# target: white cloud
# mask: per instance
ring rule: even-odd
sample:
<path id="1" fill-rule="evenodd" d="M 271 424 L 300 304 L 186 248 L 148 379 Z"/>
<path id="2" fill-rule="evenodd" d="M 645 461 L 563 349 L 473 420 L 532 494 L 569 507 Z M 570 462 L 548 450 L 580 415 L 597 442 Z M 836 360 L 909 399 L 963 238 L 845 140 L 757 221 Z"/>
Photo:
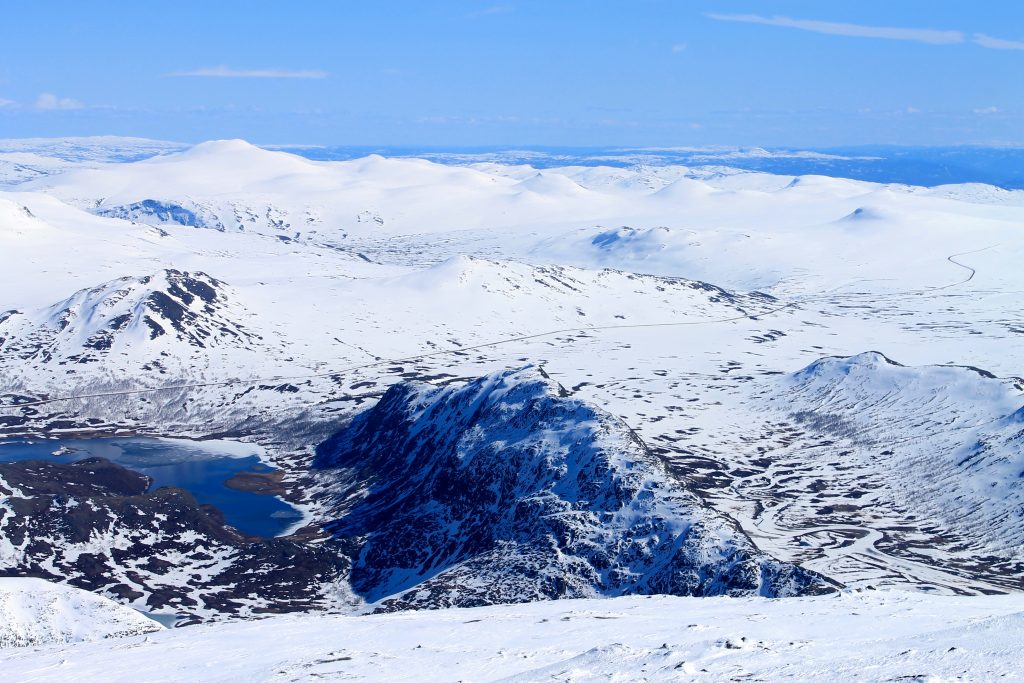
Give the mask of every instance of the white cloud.
<path id="1" fill-rule="evenodd" d="M 878 38 L 909 41 L 931 44 L 953 44 L 965 42 L 963 32 L 928 29 L 868 26 L 856 24 L 811 20 L 794 19 L 781 16 L 766 17 L 752 14 L 722 14 L 710 13 L 705 15 L 715 20 L 759 24 L 792 28 L 825 34 L 857 37 Z"/>
<path id="2" fill-rule="evenodd" d="M 996 114 L 1001 113 L 1001 108 L 994 106 L 990 106 L 983 108 L 977 108 L 973 110 L 973 113 L 981 115 Z"/>
<path id="3" fill-rule="evenodd" d="M 985 48 L 1005 50 L 1024 50 L 1024 41 L 1018 41 L 1002 39 L 993 37 L 980 33 L 973 34 L 973 42 Z"/>
<path id="4" fill-rule="evenodd" d="M 8 108 L 12 108 L 16 106 L 17 102 L 8 99 L 0 98 L 0 109 Z"/>
<path id="5" fill-rule="evenodd" d="M 686 43 L 677 43 L 671 46 L 671 53 L 679 53 L 684 51 L 688 48 Z"/>
<path id="6" fill-rule="evenodd" d="M 35 108 L 41 110 L 71 110 L 84 108 L 84 105 L 80 101 L 70 98 L 65 97 L 61 98 L 51 93 L 41 93 L 38 97 L 35 103 Z"/>
<path id="7" fill-rule="evenodd" d="M 221 65 L 212 67 L 203 67 L 191 70 L 173 72 L 167 75 L 175 77 L 204 77 L 227 78 L 257 78 L 280 79 L 322 79 L 328 77 L 328 73 L 321 70 L 293 70 L 277 68 L 251 69 L 237 69 Z"/>

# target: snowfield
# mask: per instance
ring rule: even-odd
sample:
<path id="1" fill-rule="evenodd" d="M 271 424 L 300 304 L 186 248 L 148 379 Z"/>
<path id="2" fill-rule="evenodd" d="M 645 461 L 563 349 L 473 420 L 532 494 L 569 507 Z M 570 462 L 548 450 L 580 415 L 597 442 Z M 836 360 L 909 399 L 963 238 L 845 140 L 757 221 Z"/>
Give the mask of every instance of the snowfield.
<path id="1" fill-rule="evenodd" d="M 152 493 L 112 467 L 2 466 L 0 481 L 0 573 L 66 582 L 142 610 L 173 611 L 189 622 L 215 622 L 122 641 L 4 652 L 4 674 L 17 679 L 287 680 L 322 677 L 561 680 L 614 679 L 992 679 L 1016 676 L 1024 584 L 1024 315 L 1024 192 L 976 184 L 924 187 L 740 171 L 719 153 L 702 166 L 529 165 L 529 154 L 317 161 L 231 139 L 192 146 L 132 139 L 0 140 L 0 440 L 121 434 L 238 439 L 257 443 L 283 475 L 270 487 L 302 510 L 311 524 L 283 539 L 247 539 L 181 493 Z M 355 616 L 369 611 L 487 605 L 479 609 Z M 173 564 L 149 560 L 154 538 L 175 551 Z M 69 510 L 89 510 L 74 530 L 61 522 Z M 31 541 L 32 524 L 45 529 L 45 549 Z M 722 597 L 629 597 L 661 592 Z M 88 620 L 75 633 L 108 633 Z M 52 469 L 75 480 L 42 482 Z M 499 606 L 553 598 L 588 600 Z M 157 524 L 144 511 L 167 508 Z"/>
<path id="2" fill-rule="evenodd" d="M 5 680 L 18 681 L 104 680 L 113 682 L 198 680 L 224 682 L 335 680 L 439 681 L 724 681 L 728 680 L 883 681 L 1012 680 L 1020 676 L 1020 652 L 1024 642 L 1024 599 L 1020 595 L 993 597 L 943 597 L 899 592 L 859 591 L 828 597 L 788 599 L 635 597 L 547 602 L 518 605 L 352 617 L 305 615 L 190 627 L 133 638 L 70 646 L 0 651 Z"/>

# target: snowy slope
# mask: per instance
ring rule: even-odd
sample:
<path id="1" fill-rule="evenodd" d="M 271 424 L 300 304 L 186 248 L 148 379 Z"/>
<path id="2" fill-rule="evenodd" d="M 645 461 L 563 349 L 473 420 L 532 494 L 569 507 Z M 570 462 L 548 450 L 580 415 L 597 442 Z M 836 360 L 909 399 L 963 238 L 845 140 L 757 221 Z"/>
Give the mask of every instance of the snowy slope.
<path id="1" fill-rule="evenodd" d="M 907 188 L 816 176 L 784 178 L 758 173 L 730 173 L 715 177 L 678 168 L 638 169 L 587 168 L 502 170 L 496 166 L 452 167 L 419 160 L 372 157 L 342 162 L 315 162 L 292 155 L 260 149 L 241 141 L 215 141 L 182 152 L 136 162 L 68 172 L 24 184 L 19 189 L 43 191 L 97 213 L 162 226 L 176 224 L 220 230 L 255 232 L 282 239 L 338 247 L 389 237 L 484 229 L 474 240 L 504 240 L 503 249 L 550 262 L 613 267 L 689 277 L 735 288 L 765 288 L 800 273 L 807 282 L 824 285 L 842 278 L 894 278 L 903 284 L 928 278 L 926 265 L 936 256 L 965 250 L 1019 216 L 1020 207 L 1000 201 L 985 203 L 979 191 L 970 191 L 971 203 L 949 190 L 910 193 Z M 668 241 L 656 240 L 644 251 L 664 252 L 638 266 L 635 248 L 628 259 L 580 247 L 583 241 L 624 225 L 640 231 L 664 227 L 677 236 Z M 932 241 L 891 239 L 894 227 L 908 235 L 932 235 Z M 878 220 L 843 221 L 848 216 L 887 216 L 881 227 Z M 952 213 L 960 218 L 955 227 L 944 219 Z"/>
<path id="2" fill-rule="evenodd" d="M 926 521 L 936 537 L 903 549 L 908 554 L 934 555 L 945 550 L 953 555 L 953 564 L 974 565 L 1015 588 L 1024 589 L 1024 450 L 1024 380 L 1000 380 L 982 369 L 955 367 L 906 368 L 878 353 L 867 353 L 850 358 L 827 358 L 814 363 L 783 381 L 784 406 L 779 394 L 771 400 L 807 432 L 800 441 L 830 440 L 832 453 L 848 449 L 842 459 L 864 488 L 872 481 L 883 482 L 878 496 Z M 807 463 L 827 451 L 812 449 Z"/>
<path id="3" fill-rule="evenodd" d="M 647 681 L 800 680 L 828 681 L 959 680 L 1013 680 L 1019 676 L 1024 604 L 1021 596 L 958 598 L 866 590 L 834 596 L 771 601 L 754 598 L 631 597 L 353 617 L 305 615 L 175 629 L 140 638 L 0 653 L 5 676 L 13 680 L 62 681 L 70 680 L 231 682 L 308 680 L 471 681 Z"/>
<path id="4" fill-rule="evenodd" d="M 673 474 L 686 480 L 715 508 L 728 511 L 763 550 L 851 585 L 913 585 L 928 590 L 958 593 L 986 593 L 1021 589 L 1020 521 L 1021 411 L 1024 401 L 1024 384 L 1017 378 L 1000 378 L 977 368 L 949 366 L 903 367 L 876 351 L 851 356 L 821 358 L 795 373 L 767 373 L 712 387 L 695 382 L 688 390 L 711 392 L 710 400 L 695 404 L 685 419 L 673 416 L 637 428 L 668 462 Z M 682 430 L 688 423 L 702 428 Z"/>
<path id="5" fill-rule="evenodd" d="M 0 364 L 9 374 L 5 403 L 73 394 L 102 395 L 85 408 L 92 416 L 115 422 L 129 412 L 138 420 L 180 426 L 200 423 L 211 431 L 232 429 L 256 412 L 319 401 L 337 394 L 339 381 L 366 387 L 371 395 L 379 395 L 380 375 L 400 379 L 410 376 L 401 362 L 435 358 L 437 363 L 476 359 L 468 374 L 492 371 L 494 353 L 514 360 L 519 352 L 509 341 L 534 338 L 538 342 L 585 339 L 589 330 L 676 323 L 691 325 L 739 319 L 781 306 L 768 295 L 727 291 L 707 283 L 611 271 L 528 265 L 458 256 L 429 268 L 376 278 L 348 278 L 331 275 L 269 275 L 244 291 L 204 274 L 169 269 L 151 276 L 123 278 L 85 289 L 60 302 L 34 311 L 5 313 L 0 321 Z M 153 402 L 134 400 L 127 404 L 109 393 L 138 387 L 188 387 L 188 391 L 161 392 Z M 338 377 L 325 369 L 356 368 Z M 68 390 L 68 375 L 73 376 L 75 391 Z"/>
<path id="6" fill-rule="evenodd" d="M 537 177 L 517 182 L 464 168 L 449 167 L 418 160 L 395 160 L 375 156 L 344 162 L 313 162 L 294 155 L 260 149 L 238 139 L 204 143 L 183 152 L 127 164 L 72 171 L 23 184 L 20 189 L 43 190 L 100 214 L 158 224 L 178 223 L 191 226 L 233 231 L 255 231 L 291 239 L 317 241 L 342 239 L 349 231 L 359 234 L 392 233 L 415 226 L 417 232 L 481 226 L 481 218 L 501 215 L 492 202 L 499 202 L 515 213 L 566 212 L 566 201 L 579 210 L 600 199 L 561 175 Z M 427 207 L 439 203 L 438 187 L 446 187 L 442 201 L 455 211 L 424 224 Z"/>
<path id="7" fill-rule="evenodd" d="M 160 631 L 162 627 L 156 622 L 131 609 L 86 591 L 33 578 L 0 578 L 0 648 L 34 646 L 55 643 L 64 643 L 130 636 Z"/>

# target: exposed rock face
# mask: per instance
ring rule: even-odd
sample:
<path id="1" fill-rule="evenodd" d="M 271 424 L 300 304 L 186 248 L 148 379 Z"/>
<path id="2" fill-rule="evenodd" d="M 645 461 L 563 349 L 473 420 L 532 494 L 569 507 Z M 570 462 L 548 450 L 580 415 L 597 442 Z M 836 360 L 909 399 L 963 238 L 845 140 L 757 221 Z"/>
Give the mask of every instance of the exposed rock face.
<path id="1" fill-rule="evenodd" d="M 626 426 L 609 414 L 560 395 L 560 387 L 532 368 L 485 377 L 458 388 L 409 383 L 393 386 L 380 402 L 318 448 L 315 467 L 324 470 L 334 502 L 329 530 L 353 550 L 352 585 L 365 599 L 382 602 L 382 609 L 458 606 L 604 595 L 639 594 L 792 596 L 832 590 L 820 576 L 762 554 L 730 519 L 713 511 L 666 473 L 661 463 Z"/>
<path id="2" fill-rule="evenodd" d="M 342 555 L 324 545 L 290 539 L 261 539 L 249 537 L 226 525 L 216 508 L 198 505 L 191 493 L 170 486 L 147 493 L 149 478 L 103 459 L 91 458 L 67 464 L 38 461 L 0 463 L 0 575 L 38 577 L 67 583 L 112 597 L 143 610 L 175 611 L 198 619 L 221 615 L 307 610 L 332 606 L 338 582 L 343 582 L 349 563 Z"/>

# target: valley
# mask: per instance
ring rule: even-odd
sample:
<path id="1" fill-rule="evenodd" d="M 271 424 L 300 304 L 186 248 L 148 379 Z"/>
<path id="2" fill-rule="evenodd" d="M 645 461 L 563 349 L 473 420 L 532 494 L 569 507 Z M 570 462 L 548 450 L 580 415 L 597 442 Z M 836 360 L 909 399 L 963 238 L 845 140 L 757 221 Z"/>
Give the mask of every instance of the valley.
<path id="1" fill-rule="evenodd" d="M 0 464 L 0 573 L 68 583 L 179 624 L 246 620 L 284 612 L 352 614 L 445 608 L 636 595 L 799 597 L 865 591 L 945 597 L 1014 596 L 1024 589 L 1020 531 L 1024 435 L 1019 263 L 1024 253 L 1024 194 L 965 185 L 931 189 L 812 176 L 787 177 L 720 167 L 532 167 L 466 159 L 454 164 L 378 157 L 323 163 L 234 141 L 219 141 L 136 161 L 67 161 L 0 193 L 0 456 L 31 441 L 42 464 Z M 145 465 L 92 449 L 122 438 L 180 440 L 179 460 L 210 439 L 228 440 L 260 457 L 193 473 L 243 501 L 257 499 L 262 521 L 241 522 L 234 505 L 176 480 L 147 484 Z M 108 460 L 51 456 L 62 443 Z"/>

